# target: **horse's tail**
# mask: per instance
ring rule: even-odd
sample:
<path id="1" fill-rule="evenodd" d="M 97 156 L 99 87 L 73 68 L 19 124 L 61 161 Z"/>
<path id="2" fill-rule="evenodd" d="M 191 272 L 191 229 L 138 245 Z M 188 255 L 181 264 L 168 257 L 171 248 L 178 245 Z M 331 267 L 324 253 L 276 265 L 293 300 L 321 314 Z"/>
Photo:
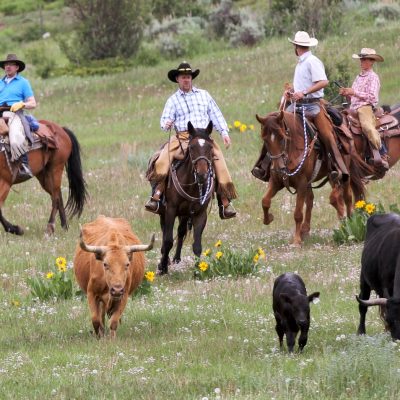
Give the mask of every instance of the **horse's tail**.
<path id="1" fill-rule="evenodd" d="M 66 168 L 69 184 L 69 194 L 65 209 L 68 215 L 72 217 L 76 215 L 79 217 L 83 210 L 84 205 L 87 199 L 88 193 L 86 187 L 87 186 L 83 176 L 82 170 L 80 145 L 74 133 L 70 129 L 63 127 L 64 130 L 68 135 L 72 143 L 72 150 L 67 163 Z"/>
<path id="2" fill-rule="evenodd" d="M 370 176 L 374 174 L 373 170 L 359 155 L 356 151 L 353 151 L 351 155 L 350 168 L 350 183 L 354 196 L 355 201 L 365 199 L 365 195 L 366 191 L 364 180 L 365 177 Z"/>

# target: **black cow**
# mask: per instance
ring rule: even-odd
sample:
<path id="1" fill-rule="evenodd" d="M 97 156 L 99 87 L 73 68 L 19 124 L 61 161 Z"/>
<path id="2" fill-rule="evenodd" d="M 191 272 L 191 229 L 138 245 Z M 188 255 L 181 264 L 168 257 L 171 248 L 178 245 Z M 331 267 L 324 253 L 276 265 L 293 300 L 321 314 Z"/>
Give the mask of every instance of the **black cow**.
<path id="1" fill-rule="evenodd" d="M 280 346 L 282 349 L 283 343 L 283 337 L 286 333 L 286 341 L 289 352 L 293 352 L 297 333 L 301 331 L 298 342 L 300 351 L 302 351 L 307 342 L 310 323 L 310 310 L 309 303 L 320 296 L 318 291 L 308 296 L 304 282 L 299 275 L 292 273 L 286 273 L 281 275 L 275 280 L 273 290 L 273 309 L 276 321 L 276 331 L 279 337 Z"/>
<path id="2" fill-rule="evenodd" d="M 360 294 L 356 297 L 359 304 L 360 321 L 358 329 L 358 334 L 365 334 L 365 319 L 368 307 L 369 306 L 377 305 L 381 306 L 381 315 L 385 322 L 386 327 L 390 332 L 393 339 L 400 339 L 400 215 L 390 213 L 388 214 L 377 214 L 372 216 L 368 219 L 367 226 L 366 238 L 361 260 L 360 289 Z M 379 298 L 369 300 L 371 290 L 375 291 Z"/>

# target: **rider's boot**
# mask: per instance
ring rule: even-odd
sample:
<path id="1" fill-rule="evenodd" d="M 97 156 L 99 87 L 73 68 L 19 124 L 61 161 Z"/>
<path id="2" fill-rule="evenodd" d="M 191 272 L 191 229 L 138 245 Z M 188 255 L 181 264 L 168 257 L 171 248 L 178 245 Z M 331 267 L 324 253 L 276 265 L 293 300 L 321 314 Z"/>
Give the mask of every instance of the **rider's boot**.
<path id="1" fill-rule="evenodd" d="M 235 209 L 227 197 L 222 197 L 222 196 L 218 198 L 219 208 L 219 215 L 221 219 L 228 219 L 232 218 L 236 216 L 236 211 Z"/>
<path id="2" fill-rule="evenodd" d="M 25 180 L 29 179 L 33 177 L 33 174 L 29 166 L 27 154 L 25 152 L 20 158 L 21 164 L 18 171 L 18 179 Z"/>
<path id="3" fill-rule="evenodd" d="M 158 214 L 160 211 L 160 200 L 163 192 L 162 189 L 162 185 L 158 184 L 155 189 L 153 194 L 150 198 L 145 205 L 145 209 L 150 212 L 152 212 Z"/>

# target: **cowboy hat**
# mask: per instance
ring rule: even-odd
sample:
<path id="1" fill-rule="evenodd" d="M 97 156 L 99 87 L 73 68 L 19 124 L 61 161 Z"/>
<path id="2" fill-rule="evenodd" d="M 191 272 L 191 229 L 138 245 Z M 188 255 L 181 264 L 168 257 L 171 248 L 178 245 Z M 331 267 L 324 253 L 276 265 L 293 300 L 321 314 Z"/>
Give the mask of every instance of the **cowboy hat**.
<path id="1" fill-rule="evenodd" d="M 306 47 L 312 47 L 317 45 L 319 41 L 315 38 L 310 38 L 309 34 L 307 32 L 303 31 L 298 31 L 295 35 L 294 40 L 289 39 L 288 37 L 289 42 L 290 42 L 299 46 Z"/>
<path id="2" fill-rule="evenodd" d="M 179 74 L 184 74 L 191 75 L 193 80 L 197 77 L 200 72 L 200 70 L 198 69 L 194 71 L 193 72 L 191 67 L 188 63 L 184 61 L 179 65 L 177 69 L 173 69 L 168 72 L 168 77 L 172 82 L 177 83 L 176 79 Z"/>
<path id="3" fill-rule="evenodd" d="M 383 57 L 377 54 L 375 50 L 376 49 L 366 48 L 362 48 L 359 54 L 353 54 L 352 57 L 354 59 L 371 59 L 378 62 L 382 62 L 384 61 Z"/>
<path id="4" fill-rule="evenodd" d="M 0 66 L 3 70 L 5 66 L 5 63 L 10 62 L 16 63 L 19 67 L 19 68 L 18 72 L 22 72 L 25 68 L 25 63 L 17 58 L 16 54 L 8 54 L 5 61 L 0 61 Z"/>

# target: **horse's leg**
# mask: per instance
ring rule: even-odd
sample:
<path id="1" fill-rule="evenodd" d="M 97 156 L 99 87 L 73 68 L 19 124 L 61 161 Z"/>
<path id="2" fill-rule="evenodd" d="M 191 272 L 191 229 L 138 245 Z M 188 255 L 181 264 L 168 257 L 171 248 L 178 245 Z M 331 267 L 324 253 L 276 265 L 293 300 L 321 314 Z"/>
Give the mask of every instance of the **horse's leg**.
<path id="1" fill-rule="evenodd" d="M 303 221 L 303 211 L 304 205 L 307 195 L 307 187 L 305 186 L 303 187 L 297 188 L 296 204 L 295 209 L 294 215 L 295 225 L 295 230 L 292 243 L 292 246 L 296 247 L 300 247 L 302 242 L 301 233 L 301 229 Z"/>
<path id="2" fill-rule="evenodd" d="M 307 187 L 307 192 L 305 201 L 306 205 L 305 218 L 301 226 L 301 232 L 300 230 L 302 240 L 305 238 L 309 236 L 311 225 L 311 217 L 312 213 L 314 196 L 313 191 L 311 187 L 309 187 L 308 189 Z"/>
<path id="3" fill-rule="evenodd" d="M 176 209 L 172 209 L 169 207 L 167 207 L 165 213 L 161 216 L 160 222 L 162 218 L 161 224 L 163 228 L 163 241 L 161 249 L 161 259 L 158 265 L 158 269 L 157 273 L 160 275 L 167 274 L 168 272 L 169 257 L 169 253 L 173 245 L 173 230 L 174 226 Z"/>
<path id="4" fill-rule="evenodd" d="M 330 202 L 331 205 L 336 209 L 338 218 L 341 220 L 345 217 L 345 207 L 344 200 L 343 196 L 344 196 L 343 186 L 338 184 L 335 184 L 332 188 L 332 190 L 329 198 Z M 345 184 L 348 185 L 348 183 Z"/>
<path id="5" fill-rule="evenodd" d="M 3 179 L 0 182 L 0 222 L 4 228 L 6 232 L 18 235 L 23 235 L 24 233 L 23 229 L 17 225 L 14 225 L 5 219 L 2 213 L 1 208 L 5 201 L 9 193 L 11 186 L 10 184 Z"/>
<path id="6" fill-rule="evenodd" d="M 47 164 L 46 168 L 42 172 L 37 175 L 38 180 L 43 188 L 51 197 L 52 203 L 52 207 L 46 230 L 46 234 L 50 235 L 54 233 L 55 229 L 55 220 L 57 211 L 59 211 L 61 226 L 65 229 L 69 228 L 68 227 L 64 205 L 62 197 L 61 188 L 61 184 L 62 176 L 64 168 L 64 164 L 59 163 L 57 164 Z"/>
<path id="7" fill-rule="evenodd" d="M 347 217 L 350 217 L 352 215 L 353 211 L 353 199 L 351 186 L 349 181 L 347 181 L 343 186 L 343 196 L 344 202 L 346 206 L 346 213 Z"/>
<path id="8" fill-rule="evenodd" d="M 205 209 L 203 213 L 196 215 L 193 219 L 193 233 L 194 239 L 192 247 L 193 251 L 193 252 L 198 259 L 200 258 L 202 250 L 202 234 L 207 222 L 207 210 Z"/>
<path id="9" fill-rule="evenodd" d="M 264 214 L 264 218 L 263 223 L 266 225 L 270 224 L 274 219 L 274 217 L 272 213 L 268 213 L 271 206 L 271 202 L 272 198 L 276 195 L 277 192 L 283 188 L 283 186 L 282 182 L 278 182 L 272 178 L 269 182 L 267 191 L 264 196 L 262 200 L 262 205 Z"/>
<path id="10" fill-rule="evenodd" d="M 187 217 L 179 217 L 179 224 L 177 234 L 177 242 L 175 256 L 174 254 L 173 261 L 175 263 L 179 263 L 181 260 L 181 252 L 183 244 L 184 239 L 187 233 L 188 227 L 188 222 L 189 218 Z"/>

